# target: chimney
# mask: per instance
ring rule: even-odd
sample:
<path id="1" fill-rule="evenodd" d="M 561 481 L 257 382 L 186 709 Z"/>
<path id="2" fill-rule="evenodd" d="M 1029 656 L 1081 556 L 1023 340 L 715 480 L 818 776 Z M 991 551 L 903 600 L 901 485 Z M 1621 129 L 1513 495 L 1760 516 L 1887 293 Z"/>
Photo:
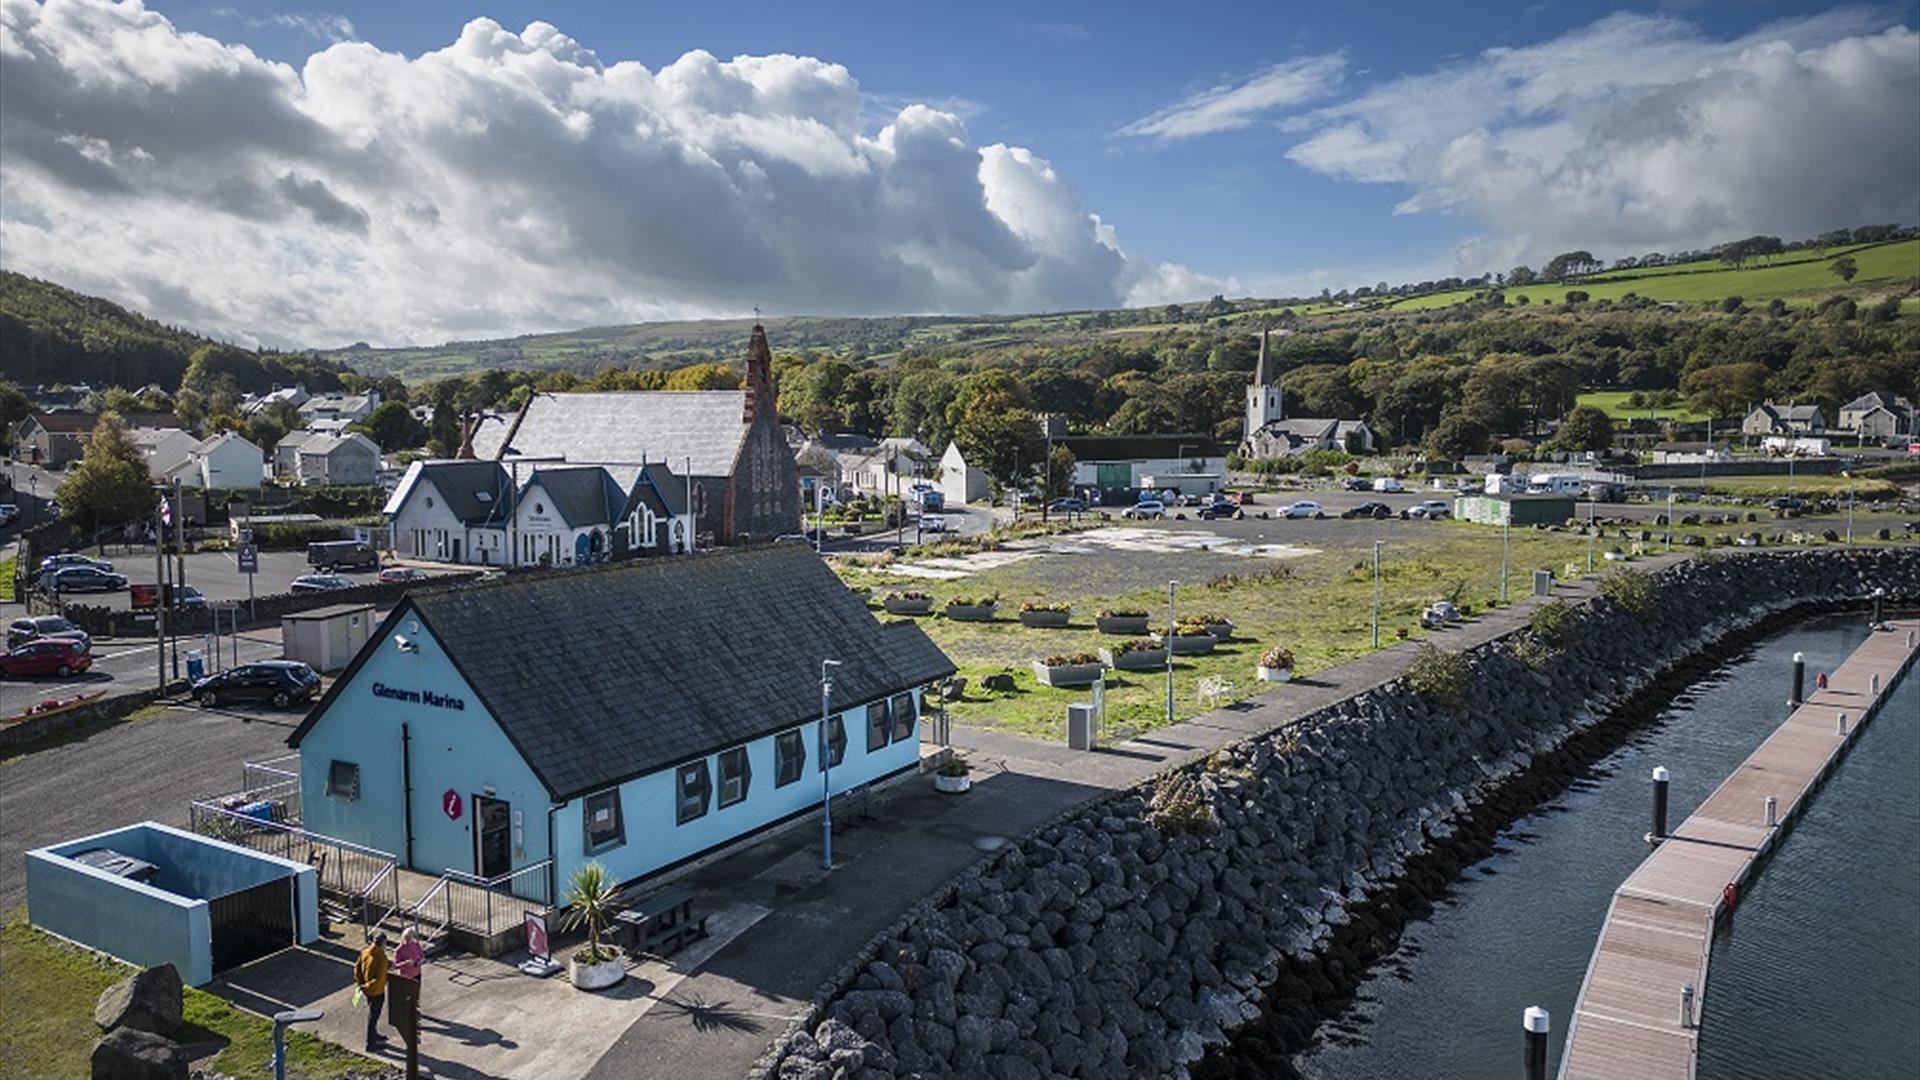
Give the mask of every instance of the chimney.
<path id="1" fill-rule="evenodd" d="M 772 417 L 775 413 L 775 395 L 771 370 L 771 355 L 764 327 L 757 322 L 752 329 L 746 368 L 745 397 L 743 421 L 751 426 L 758 414 L 764 413 Z"/>

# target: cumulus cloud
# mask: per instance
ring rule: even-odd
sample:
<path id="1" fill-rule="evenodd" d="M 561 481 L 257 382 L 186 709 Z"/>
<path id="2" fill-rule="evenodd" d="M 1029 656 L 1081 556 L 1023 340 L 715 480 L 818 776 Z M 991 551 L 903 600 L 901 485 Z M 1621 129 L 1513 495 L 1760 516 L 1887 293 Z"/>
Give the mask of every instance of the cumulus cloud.
<path id="1" fill-rule="evenodd" d="M 555 27 L 538 21 L 517 32 L 476 18 L 447 47 L 412 58 L 342 38 L 294 68 L 204 35 L 184 32 L 134 0 L 0 0 L 0 251 L 8 268 L 51 278 L 235 340 L 296 344 L 421 342 L 649 318 L 738 314 L 755 305 L 787 312 L 1009 311 L 1098 306 L 1211 279 L 1133 258 L 1046 160 L 1021 146 L 972 146 L 962 117 L 924 104 L 904 104 L 875 124 L 870 101 L 846 67 L 809 57 L 685 55 L 655 72 L 635 62 L 609 62 Z"/>
<path id="2" fill-rule="evenodd" d="M 1325 96 L 1340 84 L 1346 64 L 1343 53 L 1300 57 L 1272 66 L 1243 81 L 1215 86 L 1119 128 L 1119 135 L 1172 140 L 1250 127 L 1275 109 L 1302 104 Z"/>
<path id="3" fill-rule="evenodd" d="M 1680 18 L 1622 13 L 1534 46 L 1489 49 L 1465 61 L 1376 85 L 1350 99 L 1283 119 L 1280 128 L 1296 138 L 1287 156 L 1308 169 L 1352 182 L 1408 185 L 1396 213 L 1457 213 L 1485 231 L 1460 244 L 1461 269 L 1472 272 L 1573 247 L 1623 254 L 1705 245 L 1757 231 L 1800 237 L 1845 224 L 1920 219 L 1920 123 L 1920 35 L 1861 9 L 1842 9 L 1720 41 Z"/>

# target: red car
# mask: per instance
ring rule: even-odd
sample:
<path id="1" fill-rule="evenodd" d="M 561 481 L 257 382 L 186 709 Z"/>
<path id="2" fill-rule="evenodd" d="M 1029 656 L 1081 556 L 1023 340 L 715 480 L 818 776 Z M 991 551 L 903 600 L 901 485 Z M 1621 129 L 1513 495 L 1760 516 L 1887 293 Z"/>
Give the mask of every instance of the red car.
<path id="1" fill-rule="evenodd" d="M 0 677 L 37 676 L 53 675 L 63 678 L 85 671 L 91 666 L 92 658 L 83 644 L 68 639 L 35 639 L 0 655 Z"/>

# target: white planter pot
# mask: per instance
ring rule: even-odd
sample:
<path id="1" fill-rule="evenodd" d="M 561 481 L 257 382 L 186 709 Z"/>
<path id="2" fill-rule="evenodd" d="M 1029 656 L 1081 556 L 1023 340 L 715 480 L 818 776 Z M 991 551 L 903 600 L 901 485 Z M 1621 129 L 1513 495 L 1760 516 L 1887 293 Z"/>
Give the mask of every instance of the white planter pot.
<path id="1" fill-rule="evenodd" d="M 1099 662 L 1080 664 L 1051 666 L 1035 661 L 1031 666 L 1037 682 L 1053 688 L 1065 688 L 1090 686 L 1101 678 L 1105 670 L 1105 663 Z"/>
<path id="2" fill-rule="evenodd" d="M 1291 680 L 1292 672 L 1290 668 L 1271 668 L 1264 666 L 1257 666 L 1257 676 L 1260 681 L 1284 683 Z"/>
<path id="3" fill-rule="evenodd" d="M 609 988 L 621 982 L 625 975 L 625 960 L 617 954 L 613 959 L 595 964 L 589 964 L 570 958 L 568 969 L 570 982 L 578 989 L 591 991 Z"/>
<path id="4" fill-rule="evenodd" d="M 937 791 L 953 794 L 963 793 L 969 790 L 971 785 L 970 775 L 949 776 L 936 773 L 934 777 L 934 786 Z"/>

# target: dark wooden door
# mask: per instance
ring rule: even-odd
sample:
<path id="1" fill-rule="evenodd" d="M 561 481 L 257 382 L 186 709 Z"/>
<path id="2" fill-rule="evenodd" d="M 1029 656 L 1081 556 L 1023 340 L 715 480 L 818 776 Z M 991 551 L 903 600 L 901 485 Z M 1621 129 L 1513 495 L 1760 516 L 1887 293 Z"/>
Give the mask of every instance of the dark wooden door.
<path id="1" fill-rule="evenodd" d="M 479 877 L 490 879 L 507 873 L 512 869 L 511 816 L 509 803 L 500 799 L 476 795 L 473 800 L 475 817 L 476 853 L 476 872 Z"/>

